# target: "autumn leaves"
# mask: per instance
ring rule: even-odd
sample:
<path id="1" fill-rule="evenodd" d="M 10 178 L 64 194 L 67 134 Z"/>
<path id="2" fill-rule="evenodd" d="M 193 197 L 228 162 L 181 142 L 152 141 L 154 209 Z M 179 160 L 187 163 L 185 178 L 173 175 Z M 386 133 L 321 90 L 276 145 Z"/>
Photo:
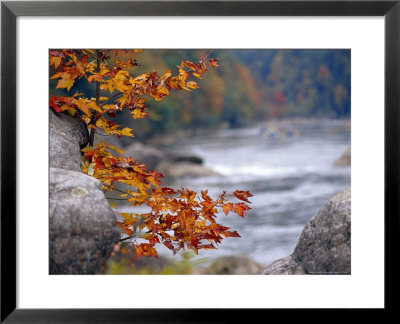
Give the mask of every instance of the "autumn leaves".
<path id="1" fill-rule="evenodd" d="M 82 149 L 83 158 L 82 171 L 87 174 L 96 178 L 101 182 L 105 191 L 119 190 L 121 199 L 133 208 L 131 213 L 120 213 L 121 219 L 117 224 L 125 235 L 120 243 L 122 251 L 129 252 L 130 248 L 138 258 L 142 256 L 157 256 L 156 244 L 162 244 L 175 253 L 181 249 L 189 248 L 197 252 L 201 249 L 215 249 L 217 244 L 227 237 L 240 237 L 239 233 L 217 223 L 216 219 L 219 211 L 225 214 L 234 213 L 242 217 L 250 208 L 248 198 L 252 196 L 251 192 L 236 190 L 231 196 L 224 192 L 213 200 L 205 189 L 199 194 L 185 187 L 178 190 L 162 186 L 161 179 L 163 175 L 154 170 L 148 170 L 146 166 L 130 158 L 122 157 L 123 151 L 105 142 L 100 142 Z M 50 79 L 58 79 L 56 88 L 65 89 L 69 92 L 79 79 L 85 78 L 89 84 L 96 84 L 96 98 L 91 98 L 86 94 L 77 92 L 70 96 L 51 95 L 49 105 L 57 113 L 65 112 L 83 119 L 86 123 L 88 128 L 94 131 L 101 129 L 106 135 L 127 136 L 133 137 L 132 129 L 118 125 L 108 118 L 115 116 L 118 111 L 129 110 L 131 117 L 135 119 L 148 117 L 146 103 L 149 97 L 159 101 L 170 95 L 172 90 L 183 90 L 190 91 L 200 87 L 190 77 L 201 79 L 209 67 L 218 68 L 218 59 L 205 57 L 197 63 L 186 60 L 181 62 L 175 75 L 169 69 L 160 75 L 154 71 L 138 75 L 132 74 L 131 69 L 140 64 L 133 57 L 138 50 L 62 50 L 50 50 L 50 65 L 52 73 Z M 120 60 L 118 55 L 121 51 L 131 54 L 128 60 Z M 149 212 L 144 213 L 135 212 L 137 206 L 148 206 Z M 236 203 L 228 201 L 228 197 L 239 199 Z M 119 183 L 119 188 L 130 188 L 122 191 L 114 187 Z"/>

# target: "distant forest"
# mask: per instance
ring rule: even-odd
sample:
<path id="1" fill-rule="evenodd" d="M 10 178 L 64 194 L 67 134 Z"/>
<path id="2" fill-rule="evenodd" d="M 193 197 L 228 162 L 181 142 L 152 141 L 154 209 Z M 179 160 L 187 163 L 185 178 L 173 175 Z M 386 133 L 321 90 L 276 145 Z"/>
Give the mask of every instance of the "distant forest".
<path id="1" fill-rule="evenodd" d="M 201 88 L 191 92 L 177 91 L 162 101 L 148 100 L 149 119 L 143 120 L 128 120 L 129 116 L 118 116 L 116 120 L 124 119 L 124 124 L 133 128 L 136 136 L 145 138 L 155 134 L 180 129 L 217 126 L 223 123 L 233 127 L 239 127 L 255 121 L 266 120 L 273 118 L 300 117 L 323 117 L 334 118 L 349 117 L 351 109 L 351 50 L 338 50 L 216 50 L 209 56 L 219 58 L 219 68 L 207 71 L 201 80 L 196 80 Z M 131 68 L 135 76 L 155 70 L 161 75 L 169 68 L 174 72 L 181 61 L 187 59 L 195 62 L 205 57 L 211 51 L 206 49 L 196 50 L 173 50 L 169 49 L 153 50 L 146 49 L 142 52 L 137 53 L 135 59 L 142 65 Z M 74 87 L 93 88 L 84 80 L 80 80 Z M 124 52 L 119 50 L 118 59 L 126 59 Z"/>

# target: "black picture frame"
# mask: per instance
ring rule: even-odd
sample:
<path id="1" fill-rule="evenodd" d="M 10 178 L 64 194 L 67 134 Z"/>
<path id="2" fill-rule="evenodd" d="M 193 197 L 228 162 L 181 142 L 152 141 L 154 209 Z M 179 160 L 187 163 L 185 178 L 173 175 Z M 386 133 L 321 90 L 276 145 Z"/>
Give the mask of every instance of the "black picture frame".
<path id="1" fill-rule="evenodd" d="M 1 203 L 1 323 L 128 323 L 161 322 L 188 323 L 211 322 L 234 322 L 238 320 L 238 315 L 257 316 L 266 309 L 216 309 L 210 310 L 196 309 L 16 309 L 16 191 L 16 142 L 16 52 L 16 20 L 18 16 L 384 16 L 385 22 L 385 185 L 385 310 L 393 309 L 396 305 L 394 296 L 399 280 L 392 262 L 395 257 L 388 252 L 395 244 L 395 240 L 399 235 L 399 215 L 400 207 L 399 182 L 400 176 L 399 169 L 400 143 L 399 138 L 400 112 L 400 0 L 392 1 L 317 1 L 123 1 L 102 1 L 93 6 L 93 2 L 83 1 L 64 2 L 58 1 L 2 1 L 1 8 Z"/>

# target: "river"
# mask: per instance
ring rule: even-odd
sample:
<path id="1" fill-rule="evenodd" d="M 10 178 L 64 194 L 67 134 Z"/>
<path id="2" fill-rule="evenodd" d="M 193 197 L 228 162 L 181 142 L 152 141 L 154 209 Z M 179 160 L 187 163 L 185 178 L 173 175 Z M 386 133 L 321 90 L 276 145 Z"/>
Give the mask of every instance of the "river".
<path id="1" fill-rule="evenodd" d="M 187 186 L 194 190 L 208 189 L 210 196 L 214 198 L 224 190 L 231 192 L 237 189 L 250 191 L 254 195 L 251 199 L 251 209 L 244 219 L 234 214 L 217 216 L 221 224 L 238 231 L 242 238 L 227 238 L 214 250 L 199 251 L 199 256 L 211 260 L 217 256 L 245 254 L 263 265 L 267 265 L 276 260 L 292 253 L 304 226 L 329 198 L 338 192 L 350 186 L 351 176 L 350 167 L 336 167 L 332 164 L 350 144 L 350 120 L 291 120 L 259 125 L 246 128 L 200 132 L 184 141 L 167 148 L 172 151 L 196 154 L 204 159 L 204 166 L 218 172 L 220 176 L 213 176 L 197 178 L 181 178 L 167 185 L 176 187 Z M 161 249 L 160 254 L 170 255 L 170 251 Z"/>

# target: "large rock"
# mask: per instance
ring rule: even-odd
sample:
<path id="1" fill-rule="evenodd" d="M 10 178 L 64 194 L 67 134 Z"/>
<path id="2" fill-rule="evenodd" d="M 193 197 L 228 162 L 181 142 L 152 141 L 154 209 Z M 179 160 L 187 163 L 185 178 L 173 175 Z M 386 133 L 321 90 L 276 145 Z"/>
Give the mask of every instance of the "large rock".
<path id="1" fill-rule="evenodd" d="M 162 150 L 146 145 L 139 143 L 134 143 L 124 149 L 124 156 L 131 157 L 137 161 L 145 164 L 149 170 L 156 170 L 164 175 L 164 176 L 173 178 L 186 177 L 199 177 L 213 175 L 217 175 L 217 173 L 209 169 L 202 166 L 203 160 L 199 157 L 193 155 L 183 154 L 179 154 Z"/>
<path id="2" fill-rule="evenodd" d="M 61 113 L 56 113 L 49 109 L 50 140 L 49 157 L 50 167 L 60 168 L 77 171 L 81 171 L 81 154 L 80 149 L 86 146 L 89 140 L 89 136 L 86 124 L 79 118 L 70 116 L 69 114 Z"/>
<path id="3" fill-rule="evenodd" d="M 124 149 L 124 156 L 131 157 L 137 161 L 145 164 L 149 170 L 153 170 L 157 168 L 158 164 L 162 161 L 166 159 L 166 153 L 163 151 L 150 146 L 146 146 L 140 143 L 134 143 L 125 148 Z"/>
<path id="4" fill-rule="evenodd" d="M 50 168 L 50 259 L 50 274 L 96 274 L 112 251 L 115 243 L 120 237 L 120 232 L 116 226 L 116 215 L 109 205 L 101 189 L 100 181 L 83 173 L 57 168 Z"/>
<path id="5" fill-rule="evenodd" d="M 115 252 L 112 258 L 107 261 L 107 266 L 104 273 L 113 275 L 126 274 L 167 274 L 188 274 L 186 273 L 180 273 L 179 262 L 171 258 L 160 255 L 159 254 L 157 258 L 153 257 L 143 257 L 138 260 L 134 255 L 126 254 L 119 252 Z"/>
<path id="6" fill-rule="evenodd" d="M 210 274 L 233 275 L 243 275 L 260 274 L 264 268 L 264 266 L 256 262 L 247 256 L 245 255 L 234 255 L 228 256 L 220 257 L 215 260 L 211 264 L 204 272 L 204 274 Z"/>
<path id="7" fill-rule="evenodd" d="M 299 264 L 293 260 L 292 255 L 289 255 L 289 256 L 279 259 L 275 261 L 266 268 L 264 270 L 263 274 L 267 275 L 272 274 L 278 274 L 282 275 L 293 274 L 303 274 L 305 273 L 300 264 Z"/>
<path id="8" fill-rule="evenodd" d="M 188 177 L 195 178 L 209 176 L 218 176 L 218 173 L 210 169 L 203 167 L 202 165 L 184 162 L 179 162 L 175 163 L 169 162 L 161 162 L 157 168 L 157 171 L 161 173 L 166 177 L 179 178 Z"/>
<path id="9" fill-rule="evenodd" d="M 351 274 L 351 189 L 349 188 L 339 193 L 329 200 L 305 226 L 293 253 L 287 257 L 276 261 L 270 265 L 264 270 L 264 274 Z"/>
<path id="10" fill-rule="evenodd" d="M 97 273 L 112 251 L 114 244 L 120 237 L 120 233 L 116 226 L 116 215 L 109 205 L 101 189 L 100 182 L 94 178 L 81 173 L 81 154 L 80 149 L 86 146 L 89 140 L 89 135 L 86 124 L 80 119 L 64 113 L 56 113 L 50 110 L 49 115 L 49 126 L 50 139 L 49 143 L 50 181 L 49 187 L 50 193 L 50 230 L 50 274 L 92 274 Z"/>

